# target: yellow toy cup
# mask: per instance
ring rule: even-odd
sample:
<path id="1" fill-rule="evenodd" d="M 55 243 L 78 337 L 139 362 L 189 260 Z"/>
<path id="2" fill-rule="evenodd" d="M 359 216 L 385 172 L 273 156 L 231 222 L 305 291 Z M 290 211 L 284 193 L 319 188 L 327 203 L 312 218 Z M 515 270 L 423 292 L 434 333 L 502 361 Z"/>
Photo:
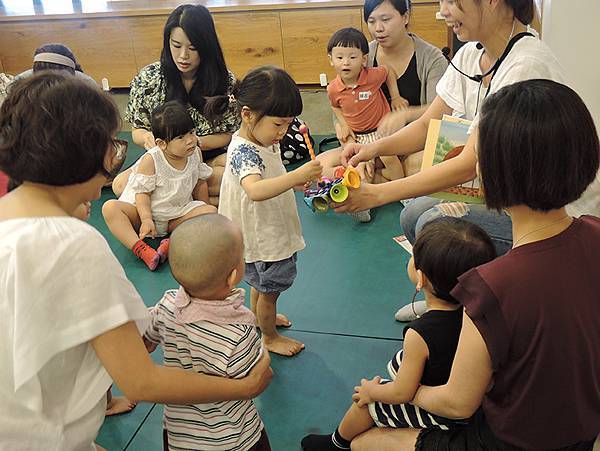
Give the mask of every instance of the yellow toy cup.
<path id="1" fill-rule="evenodd" d="M 341 203 L 347 199 L 349 194 L 348 189 L 343 183 L 337 183 L 331 187 L 329 195 L 332 200 L 337 203 Z"/>
<path id="2" fill-rule="evenodd" d="M 316 196 L 312 198 L 312 207 L 316 212 L 325 213 L 329 208 L 329 202 L 326 195 L 321 195 L 323 196 Z"/>
<path id="3" fill-rule="evenodd" d="M 348 166 L 345 171 L 342 182 L 345 187 L 349 187 L 355 189 L 360 187 L 361 182 L 360 177 L 358 173 L 354 167 Z"/>

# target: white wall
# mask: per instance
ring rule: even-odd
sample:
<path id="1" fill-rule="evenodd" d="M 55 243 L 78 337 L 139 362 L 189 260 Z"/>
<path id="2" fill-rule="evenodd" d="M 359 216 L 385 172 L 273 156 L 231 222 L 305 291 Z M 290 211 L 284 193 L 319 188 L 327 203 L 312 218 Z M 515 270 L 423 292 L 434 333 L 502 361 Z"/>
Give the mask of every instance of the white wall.
<path id="1" fill-rule="evenodd" d="M 597 128 L 600 132 L 600 0 L 542 0 L 542 38 L 554 52 L 564 69 L 568 85 L 574 89 L 583 99 L 590 110 L 595 121 Z"/>

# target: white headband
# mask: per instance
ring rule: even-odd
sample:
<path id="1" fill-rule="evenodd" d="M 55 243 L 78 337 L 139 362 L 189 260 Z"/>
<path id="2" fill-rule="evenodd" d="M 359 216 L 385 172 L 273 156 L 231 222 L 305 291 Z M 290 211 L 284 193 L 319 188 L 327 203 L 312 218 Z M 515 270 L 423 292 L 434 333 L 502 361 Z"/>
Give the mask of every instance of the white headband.
<path id="1" fill-rule="evenodd" d="M 34 62 L 41 62 L 52 63 L 61 65 L 69 67 L 75 70 L 76 66 L 74 61 L 68 57 L 55 53 L 41 53 L 34 56 Z"/>

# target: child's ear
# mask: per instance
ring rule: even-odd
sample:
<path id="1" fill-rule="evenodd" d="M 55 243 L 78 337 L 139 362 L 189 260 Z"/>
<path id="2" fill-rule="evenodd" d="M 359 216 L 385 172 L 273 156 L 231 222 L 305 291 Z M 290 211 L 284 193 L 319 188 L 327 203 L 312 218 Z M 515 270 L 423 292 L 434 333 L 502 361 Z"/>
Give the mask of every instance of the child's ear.
<path id="1" fill-rule="evenodd" d="M 425 287 L 427 283 L 427 279 L 423 272 L 420 269 L 416 270 L 416 276 L 417 282 L 415 286 L 417 291 L 419 291 L 424 287 Z"/>
<path id="2" fill-rule="evenodd" d="M 156 138 L 155 141 L 156 145 L 162 150 L 164 151 L 167 147 L 167 143 L 165 140 L 158 138 Z"/>
<path id="3" fill-rule="evenodd" d="M 238 272 L 236 268 L 234 268 L 229 274 L 226 281 L 228 286 L 229 290 L 233 289 L 236 284 Z"/>
<path id="4" fill-rule="evenodd" d="M 333 67 L 333 63 L 332 56 L 329 52 L 328 57 L 328 59 L 331 66 Z"/>
<path id="5" fill-rule="evenodd" d="M 368 63 L 368 54 L 364 54 L 362 58 L 362 66 L 366 68 Z"/>
<path id="6" fill-rule="evenodd" d="M 241 110 L 241 117 L 244 122 L 248 123 L 252 123 L 252 122 L 254 118 L 254 113 L 247 106 L 243 106 Z"/>

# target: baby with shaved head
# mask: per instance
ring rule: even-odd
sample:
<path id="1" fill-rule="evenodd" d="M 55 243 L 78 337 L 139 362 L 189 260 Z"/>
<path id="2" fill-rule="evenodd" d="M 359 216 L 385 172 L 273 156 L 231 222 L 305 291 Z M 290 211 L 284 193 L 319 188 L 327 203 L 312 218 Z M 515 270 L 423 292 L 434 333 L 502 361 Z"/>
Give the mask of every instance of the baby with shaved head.
<path id="1" fill-rule="evenodd" d="M 238 226 L 220 214 L 208 214 L 193 218 L 180 224 L 171 235 L 169 257 L 172 274 L 180 285 L 179 289 L 167 291 L 151 312 L 152 323 L 144 336 L 145 341 L 163 345 L 164 364 L 201 373 L 230 378 L 243 378 L 260 359 L 263 351 L 254 314 L 244 306 L 245 290 L 236 287 L 244 275 L 244 247 L 242 233 Z M 190 449 L 189 441 L 192 436 L 195 449 L 214 449 L 216 443 L 219 449 L 270 450 L 268 438 L 263 424 L 251 399 L 184 406 L 167 404 L 164 409 L 165 423 L 165 449 L 175 448 Z M 203 424 L 201 429 L 193 425 Z"/>
<path id="2" fill-rule="evenodd" d="M 183 286 L 190 296 L 205 299 L 225 299 L 231 291 L 242 279 L 244 274 L 243 245 L 243 239 L 241 231 L 238 226 L 222 215 L 216 214 L 208 214 L 185 222 L 175 229 L 171 236 L 169 255 L 171 271 L 175 279 Z"/>

